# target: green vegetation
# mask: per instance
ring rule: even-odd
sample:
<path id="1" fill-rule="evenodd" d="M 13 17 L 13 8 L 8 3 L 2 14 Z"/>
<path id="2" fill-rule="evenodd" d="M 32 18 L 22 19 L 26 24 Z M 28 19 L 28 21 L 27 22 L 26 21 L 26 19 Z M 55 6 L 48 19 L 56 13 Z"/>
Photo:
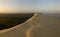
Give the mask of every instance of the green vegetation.
<path id="1" fill-rule="evenodd" d="M 14 14 L 0 14 L 0 30 L 1 30 L 13 27 L 14 26 L 15 26 L 24 22 L 32 16 L 33 16 L 33 13 L 16 13 Z"/>

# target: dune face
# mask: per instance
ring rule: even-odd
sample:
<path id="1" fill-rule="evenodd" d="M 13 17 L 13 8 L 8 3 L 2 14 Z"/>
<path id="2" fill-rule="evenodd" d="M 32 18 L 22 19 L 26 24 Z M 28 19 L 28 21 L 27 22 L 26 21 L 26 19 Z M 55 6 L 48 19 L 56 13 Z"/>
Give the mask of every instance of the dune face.
<path id="1" fill-rule="evenodd" d="M 0 31 L 0 37 L 60 37 L 60 18 L 50 16 L 46 16 L 41 14 L 34 14 L 34 16 L 33 16 L 22 24 L 19 24 L 19 25 L 12 28 Z"/>
<path id="2" fill-rule="evenodd" d="M 29 37 L 60 37 L 60 18 L 52 17 L 52 16 L 38 15 L 38 17 L 35 17 L 36 19 L 35 19 L 35 24 L 27 31 L 28 34 L 27 35 L 29 34 Z M 37 20 L 36 20 L 37 19 Z"/>

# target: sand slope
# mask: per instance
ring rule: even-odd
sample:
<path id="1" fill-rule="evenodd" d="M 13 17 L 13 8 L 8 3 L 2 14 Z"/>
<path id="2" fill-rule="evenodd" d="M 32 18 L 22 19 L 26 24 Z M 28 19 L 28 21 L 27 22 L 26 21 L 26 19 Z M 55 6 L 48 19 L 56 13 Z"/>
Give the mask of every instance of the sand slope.
<path id="1" fill-rule="evenodd" d="M 33 22 L 35 22 L 34 26 L 33 26 L 26 32 L 30 35 L 27 37 L 60 37 L 60 18 L 53 17 L 41 15 L 37 15 L 39 16 L 34 18 L 37 19 Z"/>
<path id="2" fill-rule="evenodd" d="M 60 37 L 60 18 L 53 17 L 41 15 L 39 14 L 35 14 L 35 15 L 25 22 L 24 23 L 14 27 L 6 30 L 0 31 L 0 37 Z"/>

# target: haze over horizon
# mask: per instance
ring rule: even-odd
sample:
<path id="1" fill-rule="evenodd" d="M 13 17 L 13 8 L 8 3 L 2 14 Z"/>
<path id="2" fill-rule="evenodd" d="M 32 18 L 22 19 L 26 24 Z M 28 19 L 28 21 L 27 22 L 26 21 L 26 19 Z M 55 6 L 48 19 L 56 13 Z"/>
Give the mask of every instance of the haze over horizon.
<path id="1" fill-rule="evenodd" d="M 56 11 L 57 14 L 57 12 L 60 13 L 60 0 L 0 0 L 0 13 L 9 12 L 18 12 L 25 11 L 23 12 L 28 11 L 26 12 L 31 11 L 32 11 L 45 12 L 45 11 L 52 12 Z"/>

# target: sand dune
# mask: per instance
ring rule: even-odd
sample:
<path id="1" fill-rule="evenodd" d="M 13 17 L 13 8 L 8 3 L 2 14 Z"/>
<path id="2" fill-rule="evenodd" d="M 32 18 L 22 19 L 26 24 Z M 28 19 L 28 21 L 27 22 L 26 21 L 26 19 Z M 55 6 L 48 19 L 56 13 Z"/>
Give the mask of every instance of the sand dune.
<path id="1" fill-rule="evenodd" d="M 60 18 L 47 16 L 38 14 L 35 14 L 34 16 L 29 19 L 25 22 L 12 28 L 0 31 L 0 37 L 60 37 Z"/>

